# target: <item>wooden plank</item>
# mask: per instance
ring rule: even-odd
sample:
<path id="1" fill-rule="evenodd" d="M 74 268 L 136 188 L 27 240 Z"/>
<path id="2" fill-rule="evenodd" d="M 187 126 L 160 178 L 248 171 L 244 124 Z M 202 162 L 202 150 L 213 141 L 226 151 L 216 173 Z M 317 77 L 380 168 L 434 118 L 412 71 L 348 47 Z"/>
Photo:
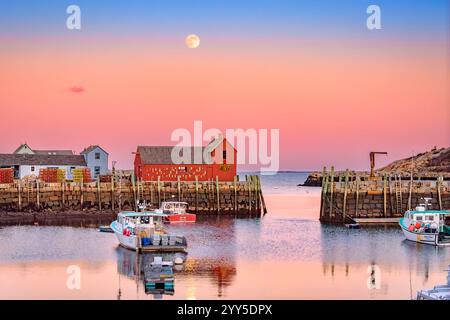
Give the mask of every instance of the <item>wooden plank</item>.
<path id="1" fill-rule="evenodd" d="M 380 224 L 395 223 L 397 224 L 400 220 L 400 218 L 355 218 L 354 221 L 360 224 Z"/>

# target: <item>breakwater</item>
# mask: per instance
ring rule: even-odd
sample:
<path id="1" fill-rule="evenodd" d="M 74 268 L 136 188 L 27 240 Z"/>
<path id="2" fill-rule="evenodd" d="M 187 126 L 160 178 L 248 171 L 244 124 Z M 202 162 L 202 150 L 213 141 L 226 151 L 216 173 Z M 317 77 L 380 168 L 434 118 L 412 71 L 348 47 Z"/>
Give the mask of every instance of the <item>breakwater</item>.
<path id="1" fill-rule="evenodd" d="M 124 210 L 137 210 L 137 203 L 146 202 L 150 207 L 157 208 L 164 201 L 181 201 L 189 203 L 189 211 L 202 214 L 259 215 L 266 212 L 259 177 L 255 176 L 247 176 L 245 181 L 239 181 L 236 176 L 233 182 L 221 182 L 217 180 L 207 181 L 145 181 L 123 180 L 113 176 L 109 182 L 96 181 L 92 182 L 75 182 L 63 181 L 59 183 L 48 183 L 37 180 L 33 181 L 18 181 L 8 184 L 0 184 L 0 212 L 55 212 L 55 213 L 68 211 L 85 212 L 116 212 Z"/>
<path id="2" fill-rule="evenodd" d="M 406 179 L 396 175 L 385 175 L 364 180 L 359 176 L 352 176 L 349 171 L 337 176 L 333 171 L 329 172 L 323 174 L 320 213 L 320 221 L 328 223 L 347 223 L 359 218 L 377 219 L 382 220 L 386 218 L 398 218 L 403 217 L 405 211 L 411 209 L 424 202 L 424 198 L 430 198 L 431 209 L 444 210 L 450 209 L 450 182 L 441 177 L 432 180 L 429 178 L 425 180 L 412 176 Z"/>

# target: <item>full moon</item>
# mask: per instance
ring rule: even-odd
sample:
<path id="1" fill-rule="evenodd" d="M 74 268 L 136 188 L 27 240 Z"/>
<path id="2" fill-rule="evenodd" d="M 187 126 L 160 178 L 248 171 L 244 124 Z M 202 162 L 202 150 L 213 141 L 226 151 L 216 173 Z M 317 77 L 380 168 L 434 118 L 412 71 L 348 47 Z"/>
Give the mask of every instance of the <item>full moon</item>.
<path id="1" fill-rule="evenodd" d="M 189 49 L 190 47 L 191 49 L 199 47 L 200 43 L 200 39 L 197 35 L 193 34 L 186 36 L 185 42 Z"/>

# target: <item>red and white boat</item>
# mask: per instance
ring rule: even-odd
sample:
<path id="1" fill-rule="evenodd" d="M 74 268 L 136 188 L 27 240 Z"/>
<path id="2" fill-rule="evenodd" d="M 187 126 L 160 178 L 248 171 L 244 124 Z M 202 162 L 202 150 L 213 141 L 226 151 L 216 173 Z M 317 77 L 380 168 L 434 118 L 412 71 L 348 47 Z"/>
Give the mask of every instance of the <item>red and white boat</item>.
<path id="1" fill-rule="evenodd" d="M 171 201 L 169 202 L 162 202 L 160 208 L 154 211 L 165 215 L 165 222 L 172 223 L 196 223 L 196 215 L 186 212 L 188 208 L 188 203 L 182 202 Z"/>

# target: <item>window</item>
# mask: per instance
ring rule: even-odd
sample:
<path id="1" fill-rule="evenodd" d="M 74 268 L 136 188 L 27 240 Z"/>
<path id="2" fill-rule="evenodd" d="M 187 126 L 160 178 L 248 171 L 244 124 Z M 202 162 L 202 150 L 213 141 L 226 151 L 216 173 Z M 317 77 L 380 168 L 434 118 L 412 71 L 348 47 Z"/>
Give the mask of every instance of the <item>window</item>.
<path id="1" fill-rule="evenodd" d="M 101 175 L 100 174 L 100 168 L 101 167 L 97 166 L 94 168 L 94 172 L 95 176 Z"/>
<path id="2" fill-rule="evenodd" d="M 434 221 L 434 216 L 427 216 L 425 217 L 427 221 Z"/>
<path id="3" fill-rule="evenodd" d="M 35 167 L 33 166 L 31 166 L 31 172 L 34 172 L 35 171 Z"/>
<path id="4" fill-rule="evenodd" d="M 95 153 L 95 159 L 98 160 L 100 159 L 100 153 Z"/>
<path id="5" fill-rule="evenodd" d="M 419 221 L 423 221 L 423 216 L 416 216 L 416 220 Z"/>

